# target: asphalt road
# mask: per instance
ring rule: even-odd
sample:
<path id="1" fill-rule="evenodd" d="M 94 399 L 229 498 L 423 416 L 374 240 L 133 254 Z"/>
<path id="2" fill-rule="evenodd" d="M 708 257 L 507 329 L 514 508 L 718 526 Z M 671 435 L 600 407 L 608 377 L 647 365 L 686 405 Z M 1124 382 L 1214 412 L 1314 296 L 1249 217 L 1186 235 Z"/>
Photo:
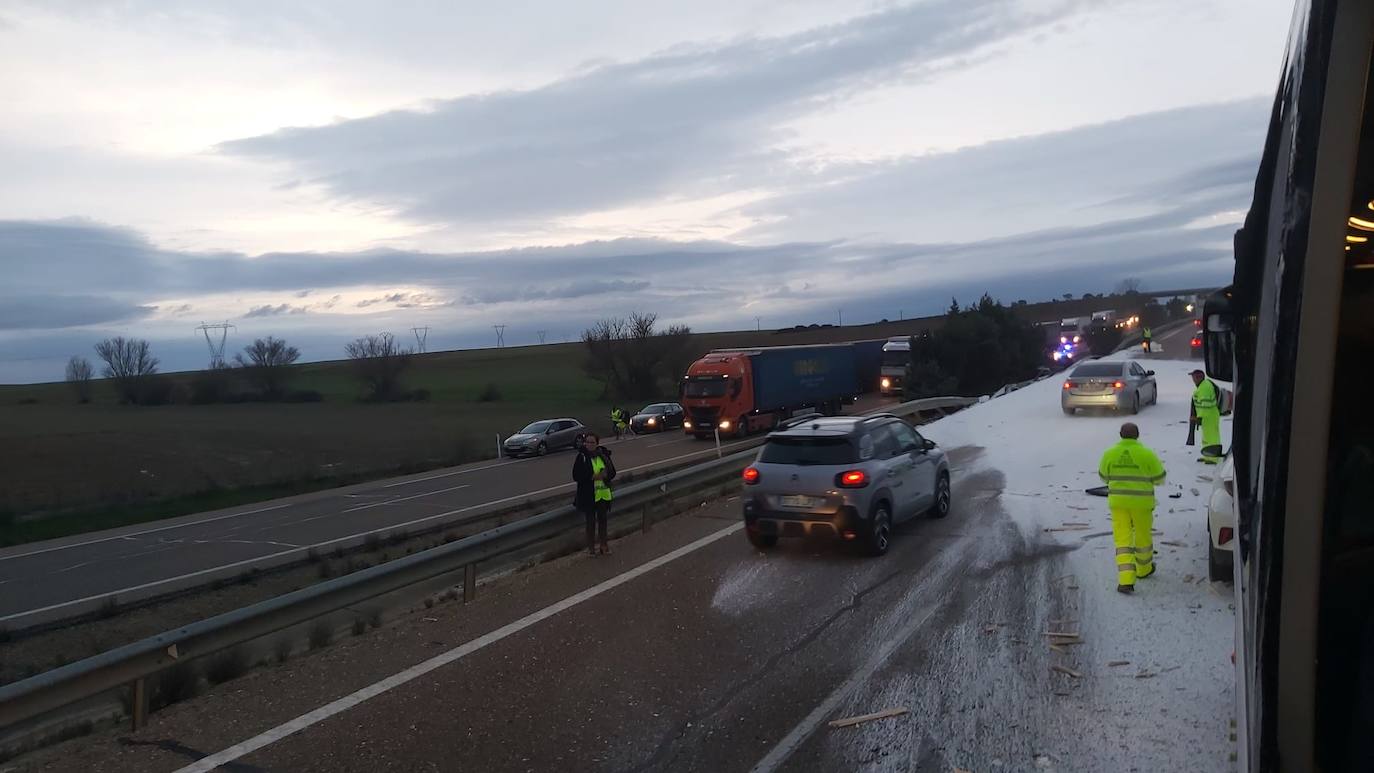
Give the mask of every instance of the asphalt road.
<path id="1" fill-rule="evenodd" d="M 540 458 L 491 461 L 170 520 L 13 547 L 0 551 L 0 627 L 11 625 L 22 616 L 38 611 L 60 614 L 112 593 L 155 595 L 215 571 L 247 569 L 268 557 L 298 554 L 313 547 L 325 553 L 338 541 L 373 532 L 449 521 L 491 506 L 516 505 L 528 498 L 573 493 L 570 480 L 571 452 L 563 451 Z M 674 432 L 607 442 L 622 473 L 665 463 L 704 460 L 714 454 L 714 445 Z M 873 408 L 880 403 L 876 397 L 865 397 L 853 409 Z"/>
<path id="2" fill-rule="evenodd" d="M 576 557 L 522 574 L 470 605 L 446 608 L 339 646 L 315 658 L 253 673 L 213 701 L 197 701 L 160 711 L 148 729 L 132 736 L 98 738 L 35 756 L 25 770 L 174 770 L 190 764 L 240 771 L 529 770 L 692 771 L 905 769 L 910 770 L 993 769 L 992 759 L 1014 760 L 1007 769 L 1028 769 L 1048 738 L 1072 744 L 1071 720 L 1061 720 L 1041 634 L 1047 621 L 1076 614 L 1061 582 L 1063 546 L 1028 543 L 1000 507 L 1001 477 L 995 470 L 960 474 L 980 449 L 951 449 L 956 506 L 945 521 L 915 520 L 900 528 L 889 555 L 875 560 L 827 543 L 787 543 L 764 555 L 751 548 L 740 531 L 736 499 L 669 521 L 649 534 L 622 540 L 611 558 Z M 824 720 L 894 707 L 910 707 L 909 717 L 844 729 L 829 729 Z M 271 742 L 223 758 L 205 758 L 267 731 Z M 1114 749 L 1076 757 L 1081 769 L 1110 769 Z M 399 672 L 413 678 L 377 695 L 375 685 Z"/>

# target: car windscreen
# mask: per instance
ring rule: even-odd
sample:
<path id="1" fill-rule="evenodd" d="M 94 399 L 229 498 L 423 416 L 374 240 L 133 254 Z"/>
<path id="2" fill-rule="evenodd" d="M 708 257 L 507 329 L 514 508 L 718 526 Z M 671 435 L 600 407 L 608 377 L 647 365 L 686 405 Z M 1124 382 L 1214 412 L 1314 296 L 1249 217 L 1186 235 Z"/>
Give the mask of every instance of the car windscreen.
<path id="1" fill-rule="evenodd" d="M 640 413 L 643 414 L 655 415 L 667 413 L 669 406 L 666 404 L 653 404 L 645 407 Z"/>
<path id="2" fill-rule="evenodd" d="M 1118 377 L 1122 375 L 1122 365 L 1118 363 L 1091 363 L 1081 365 L 1073 371 L 1072 377 Z"/>
<path id="3" fill-rule="evenodd" d="M 802 466 L 817 465 L 841 465 L 852 464 L 858 461 L 856 450 L 847 438 L 821 437 L 781 437 L 769 439 L 758 458 L 761 463 L 798 465 Z"/>
<path id="4" fill-rule="evenodd" d="M 544 434 L 553 425 L 553 421 L 540 421 L 529 424 L 521 430 L 519 434 Z"/>
<path id="5" fill-rule="evenodd" d="M 721 397 L 726 394 L 727 380 L 722 378 L 714 378 L 707 380 L 691 380 L 685 383 L 684 396 L 692 398 L 700 398 Z"/>
<path id="6" fill-rule="evenodd" d="M 882 357 L 882 365 L 892 367 L 901 367 L 907 365 L 911 356 L 909 351 L 899 351 L 893 350 L 883 352 Z"/>

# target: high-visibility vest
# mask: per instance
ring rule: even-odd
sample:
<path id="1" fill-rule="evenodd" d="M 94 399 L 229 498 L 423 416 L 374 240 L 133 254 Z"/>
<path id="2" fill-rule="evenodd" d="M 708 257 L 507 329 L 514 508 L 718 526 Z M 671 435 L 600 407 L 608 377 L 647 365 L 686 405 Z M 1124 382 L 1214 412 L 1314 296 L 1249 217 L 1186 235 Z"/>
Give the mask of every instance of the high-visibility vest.
<path id="1" fill-rule="evenodd" d="M 599 502 L 603 501 L 608 502 L 612 500 L 612 493 L 607 483 L 603 480 L 594 480 L 594 501 Z M 594 475 L 605 470 L 606 466 L 604 460 L 597 456 L 593 456 L 591 460 L 591 467 Z"/>
<path id="2" fill-rule="evenodd" d="M 1220 409 L 1217 390 L 1214 383 L 1209 379 L 1203 379 L 1196 387 L 1192 395 L 1192 402 L 1195 414 L 1200 417 L 1219 415 Z"/>
<path id="3" fill-rule="evenodd" d="M 1146 340 L 1152 337 L 1151 329 L 1147 327 L 1143 329 L 1143 336 Z"/>
<path id="4" fill-rule="evenodd" d="M 1123 438 L 1103 454 L 1099 466 L 1099 477 L 1108 487 L 1108 506 L 1155 505 L 1154 488 L 1165 480 L 1166 474 L 1163 466 L 1155 453 L 1136 439 Z"/>

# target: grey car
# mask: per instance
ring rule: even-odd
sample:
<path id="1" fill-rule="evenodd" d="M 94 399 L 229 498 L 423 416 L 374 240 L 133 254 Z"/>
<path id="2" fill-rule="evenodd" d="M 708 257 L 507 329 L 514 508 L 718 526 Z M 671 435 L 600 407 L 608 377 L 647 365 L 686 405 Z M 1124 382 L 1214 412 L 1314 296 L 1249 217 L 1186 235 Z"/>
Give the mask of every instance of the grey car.
<path id="1" fill-rule="evenodd" d="M 770 434 L 755 461 L 743 474 L 743 513 L 748 539 L 758 548 L 774 547 L 780 537 L 826 536 L 860 541 L 871 556 L 887 553 L 894 525 L 923 514 L 940 519 L 949 513 L 951 502 L 950 473 L 945 453 L 900 418 L 887 414 L 869 416 L 813 417 L 785 422 L 781 429 Z"/>
<path id="2" fill-rule="evenodd" d="M 1074 415 L 1079 408 L 1104 408 L 1120 412 L 1138 413 L 1141 406 L 1157 404 L 1158 394 L 1154 371 L 1145 369 L 1137 362 L 1096 360 L 1079 364 L 1067 376 L 1061 388 L 1061 408 L 1066 415 Z"/>
<path id="3" fill-rule="evenodd" d="M 503 446 L 504 452 L 509 456 L 541 456 L 552 450 L 576 447 L 588 430 L 579 420 L 569 418 L 534 421 L 517 433 L 505 439 Z"/>

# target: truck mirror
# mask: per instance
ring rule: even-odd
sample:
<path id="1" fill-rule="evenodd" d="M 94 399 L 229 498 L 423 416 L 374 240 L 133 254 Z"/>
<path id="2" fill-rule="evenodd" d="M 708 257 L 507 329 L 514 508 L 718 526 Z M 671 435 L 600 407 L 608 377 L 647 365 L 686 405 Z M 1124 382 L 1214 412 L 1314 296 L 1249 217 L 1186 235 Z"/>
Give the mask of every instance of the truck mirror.
<path id="1" fill-rule="evenodd" d="M 1230 287 L 1208 297 L 1204 304 L 1203 323 L 1203 349 L 1205 368 L 1208 376 L 1224 381 L 1234 381 L 1234 341 L 1233 318 L 1230 300 Z"/>

